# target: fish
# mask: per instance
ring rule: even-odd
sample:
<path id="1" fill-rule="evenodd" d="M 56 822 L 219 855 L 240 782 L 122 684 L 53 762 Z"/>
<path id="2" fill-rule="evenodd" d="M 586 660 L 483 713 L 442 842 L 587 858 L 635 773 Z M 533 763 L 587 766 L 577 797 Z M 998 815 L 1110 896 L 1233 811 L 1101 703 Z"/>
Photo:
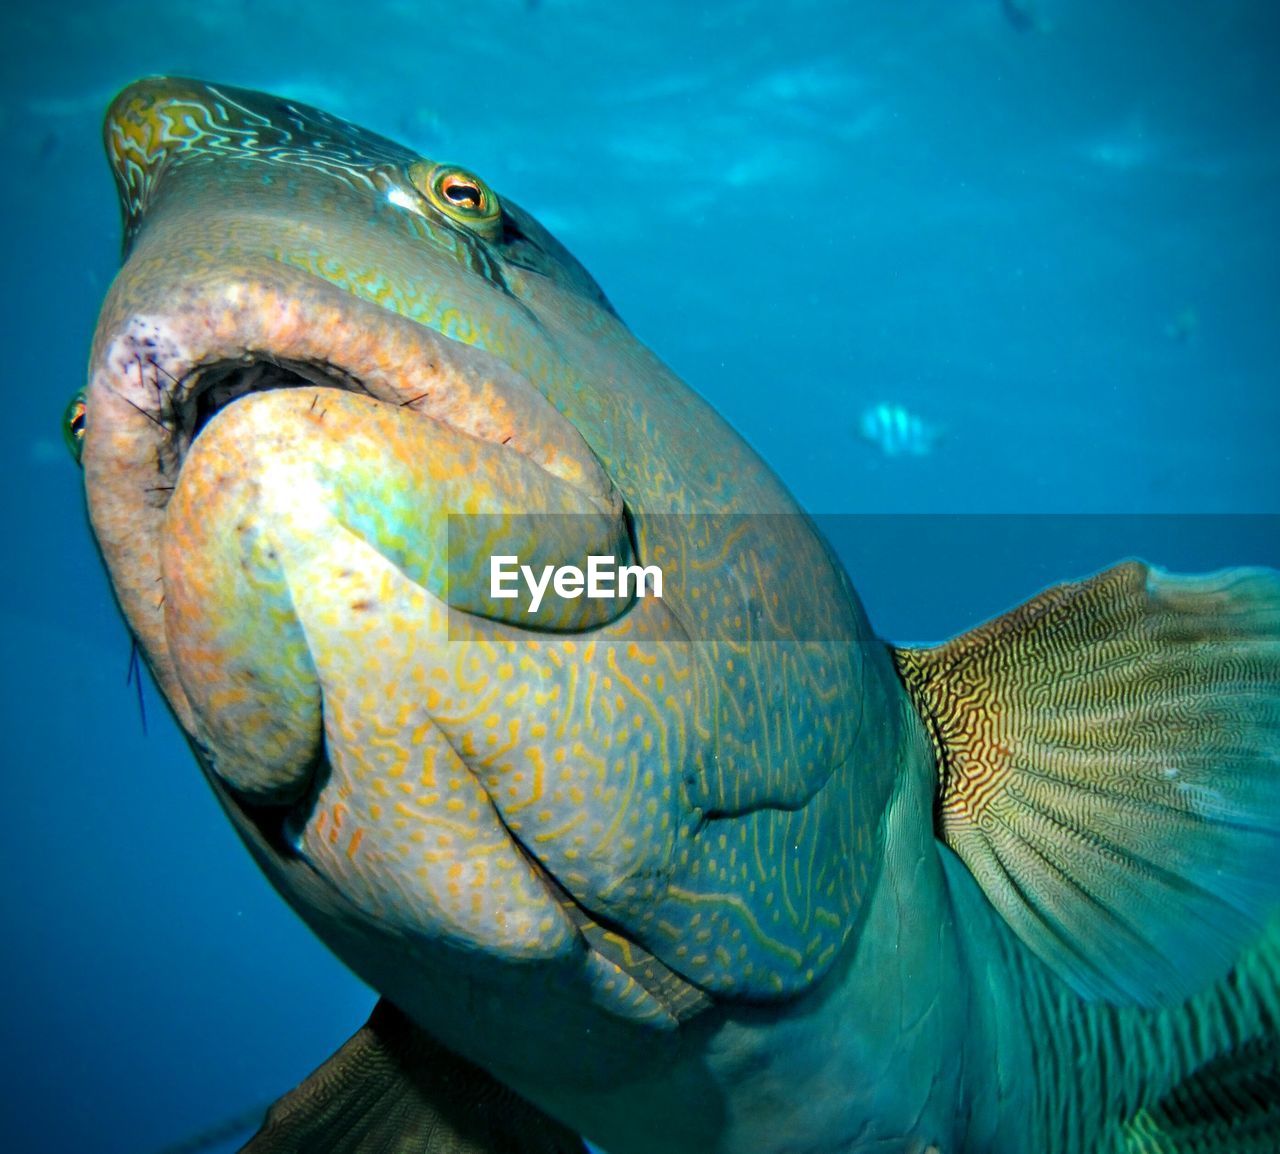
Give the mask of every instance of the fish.
<path id="1" fill-rule="evenodd" d="M 1163 329 L 1166 338 L 1177 343 L 1186 344 L 1192 343 L 1196 337 L 1199 329 L 1199 317 L 1196 309 L 1191 306 L 1185 306 L 1175 315 L 1165 322 Z"/>
<path id="2" fill-rule="evenodd" d="M 583 1152 L 585 1139 L 614 1154 L 803 1154 L 1217 1151 L 1279 1149 L 1280 573 L 1256 566 L 1183 576 L 1134 558 L 1042 591 L 1006 613 L 936 646 L 897 647 L 879 639 L 844 567 L 774 473 L 716 412 L 631 334 L 594 278 L 528 213 L 468 168 L 432 159 L 298 101 L 192 79 L 152 76 L 119 93 L 103 131 L 122 209 L 125 257 L 97 318 L 85 393 L 68 407 L 66 436 L 81 464 L 90 523 L 125 622 L 215 797 L 268 880 L 322 941 L 381 996 L 369 1019 L 338 1052 L 270 1109 L 248 1151 Z M 493 561 L 561 575 L 601 557 L 662 570 L 662 596 L 583 596 L 582 582 L 554 579 L 543 603 L 492 596 Z"/>
<path id="3" fill-rule="evenodd" d="M 940 430 L 900 405 L 882 402 L 865 408 L 859 419 L 858 432 L 863 439 L 875 446 L 886 456 L 925 456 L 932 452 L 941 434 Z"/>

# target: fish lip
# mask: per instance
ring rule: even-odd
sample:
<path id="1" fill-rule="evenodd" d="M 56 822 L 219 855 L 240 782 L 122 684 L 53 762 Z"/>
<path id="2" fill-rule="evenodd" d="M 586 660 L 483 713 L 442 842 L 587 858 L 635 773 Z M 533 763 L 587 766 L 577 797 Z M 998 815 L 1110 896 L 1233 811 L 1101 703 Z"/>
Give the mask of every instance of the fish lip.
<path id="1" fill-rule="evenodd" d="M 554 451 L 541 460 L 511 416 L 490 421 L 486 412 L 451 403 L 449 390 L 413 386 L 410 374 L 401 375 L 382 366 L 373 372 L 324 345 L 297 350 L 300 355 L 278 354 L 268 341 L 221 347 L 182 349 L 163 338 L 174 333 L 173 317 L 134 316 L 118 336 L 114 365 L 91 375 L 90 394 L 102 393 L 104 384 L 154 427 L 161 471 L 174 480 L 193 443 L 212 417 L 246 395 L 277 388 L 319 386 L 362 394 L 382 402 L 419 413 L 453 429 L 533 458 L 546 468 L 557 455 Z M 431 339 L 457 349 L 462 357 L 489 361 L 473 377 L 491 379 L 497 366 L 508 379 L 489 386 L 496 397 L 518 385 L 546 421 L 568 431 L 570 440 L 581 438 L 574 427 L 520 375 L 506 369 L 496 358 L 430 329 L 424 329 Z M 613 506 L 611 483 L 583 441 L 581 463 L 589 466 L 560 477 L 571 484 L 585 479 L 587 490 L 595 489 L 601 508 Z M 563 459 L 547 471 L 563 470 Z"/>

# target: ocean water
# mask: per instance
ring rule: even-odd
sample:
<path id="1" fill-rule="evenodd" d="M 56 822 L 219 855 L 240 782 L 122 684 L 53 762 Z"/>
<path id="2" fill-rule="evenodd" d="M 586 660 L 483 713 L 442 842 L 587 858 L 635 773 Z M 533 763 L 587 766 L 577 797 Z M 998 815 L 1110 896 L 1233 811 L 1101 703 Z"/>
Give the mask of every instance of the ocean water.
<path id="1" fill-rule="evenodd" d="M 175 72 L 284 93 L 476 170 L 542 219 L 594 273 L 628 323 L 751 440 L 810 509 L 823 513 L 879 628 L 893 639 L 938 639 L 1064 578 L 1133 552 L 1182 570 L 1280 561 L 1280 387 L 1280 8 L 1267 0 L 1023 0 L 591 3 L 587 0 L 365 0 L 361 3 L 210 0 L 200 5 L 80 2 L 5 6 L 0 18 L 7 419 L 0 423 L 5 576 L 0 612 L 0 763 L 3 773 L 0 1149 L 19 1151 L 157 1152 L 272 1099 L 322 1060 L 362 1021 L 374 999 L 284 910 L 233 839 L 152 686 L 126 686 L 129 646 L 87 531 L 79 476 L 60 443 L 61 408 L 82 382 L 97 307 L 118 265 L 119 215 L 98 139 L 101 114 L 114 91 L 142 73 Z M 858 434 L 862 413 L 878 403 L 899 406 L 941 432 L 930 453 L 890 457 Z"/>

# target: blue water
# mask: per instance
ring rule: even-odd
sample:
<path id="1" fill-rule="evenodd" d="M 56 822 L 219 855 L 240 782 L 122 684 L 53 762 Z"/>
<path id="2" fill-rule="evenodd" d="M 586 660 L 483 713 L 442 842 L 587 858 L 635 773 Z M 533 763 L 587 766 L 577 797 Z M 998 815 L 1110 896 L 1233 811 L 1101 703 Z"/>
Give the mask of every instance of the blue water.
<path id="1" fill-rule="evenodd" d="M 78 475 L 59 442 L 61 407 L 81 381 L 97 307 L 118 263 L 118 211 L 97 138 L 102 110 L 115 89 L 139 74 L 166 70 L 283 92 L 470 167 L 539 216 L 594 272 L 628 323 L 748 436 L 811 509 L 835 513 L 1272 513 L 1280 511 L 1280 7 L 1269 0 L 1038 0 L 1039 31 L 1017 31 L 997 0 L 590 3 L 586 0 L 317 3 L 235 0 L 189 5 L 123 2 L 7 5 L 0 16 L 0 155 L 4 158 L 6 419 L 0 424 L 5 576 L 0 622 L 0 767 L 3 783 L 0 1149 L 154 1151 L 284 1090 L 324 1057 L 361 1022 L 373 999 L 283 910 L 234 841 L 149 685 L 145 736 L 125 672 L 130 651 L 85 526 Z M 857 530 L 841 544 L 876 621 L 893 637 L 934 638 L 1127 551 L 1187 569 L 1277 559 L 1268 522 L 1227 520 L 1100 522 L 1029 517 L 949 531 L 945 546 L 915 550 Z M 860 413 L 881 400 L 903 406 L 945 432 L 931 455 L 889 459 L 856 435 Z"/>

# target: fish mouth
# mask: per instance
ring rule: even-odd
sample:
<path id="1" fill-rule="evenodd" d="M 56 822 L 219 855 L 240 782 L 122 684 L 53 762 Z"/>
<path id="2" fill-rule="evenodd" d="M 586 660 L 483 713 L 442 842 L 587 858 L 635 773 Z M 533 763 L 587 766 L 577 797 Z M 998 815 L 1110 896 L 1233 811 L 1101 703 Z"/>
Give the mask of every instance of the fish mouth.
<path id="1" fill-rule="evenodd" d="M 185 381 L 154 380 L 158 412 L 171 411 L 162 420 L 172 439 L 171 451 L 180 472 L 181 463 L 202 431 L 216 414 L 244 396 L 276 389 L 301 388 L 309 385 L 374 396 L 359 379 L 331 363 L 319 364 L 279 361 L 259 351 L 240 361 L 222 361 L 193 369 Z M 392 397 L 384 396 L 379 399 L 408 406 L 414 401 L 397 401 Z M 158 365 L 152 364 L 156 377 L 163 377 L 163 372 Z"/>
<path id="2" fill-rule="evenodd" d="M 122 275 L 104 306 L 94 344 L 87 397 L 89 424 L 83 458 L 90 517 L 126 618 L 183 725 L 193 721 L 185 689 L 173 670 L 164 623 L 161 557 L 169 502 L 211 424 L 249 401 L 267 394 L 302 390 L 367 399 L 395 414 L 396 422 L 495 446 L 567 496 L 571 507 L 621 520 L 624 501 L 579 432 L 527 379 L 495 354 L 461 342 L 295 268 L 269 264 L 252 272 L 175 279 Z"/>
<path id="3" fill-rule="evenodd" d="M 352 591 L 353 574 L 384 566 L 438 603 L 444 595 L 447 531 L 440 522 L 454 513 L 586 512 L 617 537 L 627 535 L 623 501 L 580 433 L 525 378 L 496 356 L 359 298 L 302 271 L 282 266 L 166 284 L 124 277 L 136 299 L 109 298 L 96 335 L 83 459 L 90 517 L 123 611 L 157 682 L 209 770 L 250 804 L 289 804 L 307 793 L 325 742 L 319 672 L 307 649 L 312 640 L 295 619 L 301 572 L 319 564 L 314 583 L 328 583 L 357 610 L 373 598 Z M 354 532 L 344 547 L 364 549 L 331 571 L 312 552 Z"/>
<path id="4" fill-rule="evenodd" d="M 331 362 L 286 361 L 259 349 L 233 359 L 217 359 L 185 367 L 167 364 L 154 356 L 135 361 L 138 378 L 135 388 L 119 391 L 119 396 L 154 426 L 156 483 L 146 488 L 148 503 L 162 510 L 177 485 L 186 460 L 202 432 L 217 415 L 245 397 L 270 391 L 311 387 L 369 396 L 387 403 L 411 407 L 415 398 L 403 401 L 383 390 L 380 395 L 368 389 L 358 377 Z"/>

